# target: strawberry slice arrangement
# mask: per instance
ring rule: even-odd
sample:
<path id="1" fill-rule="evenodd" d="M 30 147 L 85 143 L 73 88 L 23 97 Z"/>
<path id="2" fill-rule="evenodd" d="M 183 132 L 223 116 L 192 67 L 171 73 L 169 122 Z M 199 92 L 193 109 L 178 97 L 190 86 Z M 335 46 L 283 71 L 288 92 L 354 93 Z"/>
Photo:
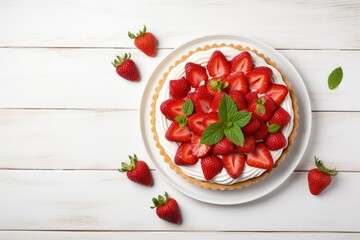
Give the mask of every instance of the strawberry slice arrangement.
<path id="1" fill-rule="evenodd" d="M 160 108 L 163 115 L 171 122 L 165 134 L 167 140 L 177 142 L 179 146 L 175 156 L 174 163 L 178 165 L 190 165 L 201 164 L 204 180 L 213 180 L 224 168 L 230 177 L 235 179 L 239 177 L 246 165 L 257 168 L 266 169 L 271 169 L 275 163 L 270 152 L 285 148 L 287 144 L 287 140 L 281 130 L 288 125 L 291 120 L 291 116 L 281 105 L 288 94 L 287 86 L 272 82 L 272 69 L 265 66 L 254 67 L 250 53 L 245 50 L 229 61 L 221 51 L 217 50 L 211 54 L 208 62 L 203 65 L 191 62 L 187 62 L 184 69 L 185 75 L 178 79 L 170 80 L 170 98 L 161 103 Z"/>

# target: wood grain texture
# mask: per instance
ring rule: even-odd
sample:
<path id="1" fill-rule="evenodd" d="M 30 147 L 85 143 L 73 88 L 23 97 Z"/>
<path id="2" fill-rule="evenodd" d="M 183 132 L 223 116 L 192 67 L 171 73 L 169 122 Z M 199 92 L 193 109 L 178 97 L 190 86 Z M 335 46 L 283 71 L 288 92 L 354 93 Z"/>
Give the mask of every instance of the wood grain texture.
<path id="1" fill-rule="evenodd" d="M 160 47 L 174 47 L 186 41 L 211 34 L 235 34 L 258 39 L 278 48 L 287 48 L 312 49 L 316 48 L 351 49 L 360 49 L 360 25 L 359 14 L 360 4 L 356 1 L 307 1 L 276 1 L 262 0 L 234 1 L 230 0 L 222 1 L 215 0 L 207 1 L 178 0 L 174 1 L 149 1 L 139 0 L 126 2 L 116 1 L 101 2 L 97 1 L 67 1 L 63 0 L 54 2 L 39 0 L 29 2 L 24 1 L 0 1 L 0 29 L 2 33 L 0 37 L 0 46 L 42 46 L 91 47 L 132 47 L 132 41 L 126 36 L 129 30 L 135 31 L 144 24 L 159 38 Z M 35 13 L 28 9 L 37 9 Z"/>
<path id="2" fill-rule="evenodd" d="M 108 111 L 32 110 L 0 110 L 0 164 L 0 168 L 49 169 L 115 169 L 120 166 L 121 161 L 128 161 L 127 156 L 134 153 L 148 161 L 150 166 L 154 167 L 143 144 L 140 130 L 139 111 Z M 360 171 L 360 163 L 352 156 L 357 156 L 357 149 L 350 144 L 345 143 L 357 142 L 357 138 L 360 134 L 360 129 L 357 125 L 360 121 L 360 113 L 355 112 L 341 113 L 315 112 L 313 116 L 313 128 L 309 146 L 297 170 L 307 170 L 314 167 L 313 156 L 317 156 L 326 162 L 328 167 L 336 168 L 341 171 Z M 337 149 L 341 150 L 341 156 L 336 153 Z"/>
<path id="3" fill-rule="evenodd" d="M 149 77 L 163 58 L 169 54 L 171 50 L 160 50 L 158 56 L 152 59 L 133 49 L 16 49 L 0 49 L 0 108 L 98 108 L 139 109 L 142 95 Z M 326 111 L 360 111 L 360 102 L 352 100 L 357 97 L 360 84 L 356 77 L 360 62 L 360 51 L 334 51 L 326 50 L 316 51 L 282 50 L 281 52 L 293 63 L 303 77 L 309 93 L 313 110 Z M 136 83 L 127 81 L 119 77 L 110 63 L 115 56 L 129 51 L 138 65 L 143 79 Z M 328 75 L 336 66 L 342 66 L 344 73 L 344 79 L 340 86 L 332 91 L 328 89 L 327 82 Z"/>
<path id="4" fill-rule="evenodd" d="M 359 232 L 360 210 L 357 206 L 360 199 L 360 189 L 354 187 L 354 183 L 360 181 L 360 175 L 356 173 L 341 173 L 336 176 L 332 185 L 321 195 L 316 197 L 310 194 L 307 185 L 307 173 L 295 173 L 277 190 L 262 198 L 247 204 L 231 206 L 219 206 L 201 203 L 182 194 L 171 187 L 160 177 L 157 171 L 153 171 L 155 183 L 154 187 L 147 187 L 136 184 L 128 180 L 124 174 L 115 171 L 41 171 L 25 170 L 11 171 L 1 170 L 0 175 L 0 189 L 7 194 L 2 194 L 0 209 L 1 214 L 0 223 L 0 230 L 40 230 L 44 229 L 57 230 L 77 230 L 160 231 L 205 231 L 211 229 L 211 231 L 323 231 L 336 232 L 341 231 Z M 175 225 L 159 219 L 150 207 L 152 197 L 165 191 L 178 200 L 184 220 L 182 225 Z"/>

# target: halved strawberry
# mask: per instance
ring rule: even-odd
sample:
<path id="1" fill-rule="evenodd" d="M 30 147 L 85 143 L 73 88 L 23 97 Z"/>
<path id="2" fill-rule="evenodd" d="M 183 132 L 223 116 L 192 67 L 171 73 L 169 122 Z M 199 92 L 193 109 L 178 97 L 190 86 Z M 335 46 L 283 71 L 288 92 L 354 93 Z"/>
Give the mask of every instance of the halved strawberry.
<path id="1" fill-rule="evenodd" d="M 223 92 L 219 92 L 221 93 L 218 93 L 215 95 L 213 100 L 211 104 L 211 107 L 213 111 L 218 111 L 218 110 L 220 103 L 220 102 L 222 98 L 225 93 Z"/>
<path id="2" fill-rule="evenodd" d="M 275 104 L 271 98 L 265 95 L 255 100 L 251 103 L 250 102 L 249 109 L 250 111 L 264 121 L 267 121 L 271 116 L 276 107 Z"/>
<path id="3" fill-rule="evenodd" d="M 273 159 L 269 151 L 265 145 L 264 143 L 257 143 L 255 149 L 252 153 L 247 154 L 246 161 L 246 163 L 250 166 L 258 168 L 269 169 L 273 167 Z"/>
<path id="4" fill-rule="evenodd" d="M 239 177 L 243 170 L 245 165 L 245 155 L 241 153 L 233 153 L 231 154 L 222 156 L 223 162 L 225 169 L 230 176 L 235 179 Z"/>
<path id="5" fill-rule="evenodd" d="M 228 86 L 227 88 L 228 92 L 230 92 L 234 90 L 239 90 L 242 94 L 246 94 L 247 93 L 249 89 L 247 80 L 243 72 L 235 72 L 228 76 L 227 75 L 226 81 L 228 82 Z"/>
<path id="6" fill-rule="evenodd" d="M 224 155 L 229 154 L 234 152 L 235 150 L 236 149 L 234 144 L 226 137 L 225 136 L 222 140 L 214 145 L 212 150 L 213 154 L 218 155 Z"/>
<path id="7" fill-rule="evenodd" d="M 167 99 L 169 100 L 165 100 L 160 106 L 160 109 L 164 116 L 168 119 L 173 121 L 176 116 L 184 116 L 184 114 L 182 110 L 182 107 L 185 102 L 185 100 L 179 99 Z"/>
<path id="8" fill-rule="evenodd" d="M 269 124 L 278 124 L 282 127 L 283 127 L 289 123 L 291 119 L 291 117 L 287 111 L 285 110 L 280 106 L 273 112 L 273 113 L 270 119 L 269 120 Z"/>
<path id="9" fill-rule="evenodd" d="M 280 105 L 284 100 L 288 93 L 288 89 L 286 86 L 278 84 L 273 84 L 271 85 L 270 85 L 266 93 L 266 95 L 267 95 L 272 98 L 277 105 Z"/>
<path id="10" fill-rule="evenodd" d="M 258 98 L 258 93 L 254 91 L 252 92 L 248 92 L 248 93 L 244 95 L 244 97 L 248 105 L 250 105 L 250 103 L 254 101 L 254 100 Z"/>
<path id="11" fill-rule="evenodd" d="M 215 50 L 217 51 L 214 51 L 209 60 L 207 65 L 207 69 L 209 73 L 210 76 L 213 77 L 226 76 L 230 74 L 231 70 L 230 65 L 224 55 L 221 51 Z"/>
<path id="12" fill-rule="evenodd" d="M 237 110 L 240 111 L 245 109 L 247 105 L 245 99 L 243 95 L 240 91 L 236 90 L 232 90 L 234 91 L 229 92 L 229 94 L 228 94 L 235 103 L 237 107 Z"/>
<path id="13" fill-rule="evenodd" d="M 211 111 L 211 109 L 212 111 L 211 104 L 213 100 L 213 96 L 207 93 L 199 93 L 199 92 L 195 95 L 194 100 L 194 104 L 196 111 L 196 112 L 200 112 L 207 113 Z"/>
<path id="14" fill-rule="evenodd" d="M 287 145 L 287 141 L 283 134 L 281 132 L 277 132 L 277 133 L 268 134 L 264 142 L 267 147 L 271 150 L 277 150 L 283 148 Z"/>
<path id="15" fill-rule="evenodd" d="M 220 120 L 218 116 L 218 112 L 209 112 L 211 113 L 207 113 L 204 117 L 203 120 L 203 124 L 205 128 L 206 128 L 213 123 L 221 121 Z"/>
<path id="16" fill-rule="evenodd" d="M 255 68 L 251 71 L 246 74 L 251 91 L 255 91 L 259 93 L 264 93 L 267 91 L 268 87 L 271 83 L 272 71 L 270 68 L 262 66 L 263 67 L 259 67 Z"/>
<path id="17" fill-rule="evenodd" d="M 176 99 L 180 99 L 186 97 L 191 88 L 191 86 L 189 82 L 185 79 L 185 77 L 180 78 L 182 79 L 174 80 L 170 80 L 169 86 L 169 90 L 170 96 Z"/>
<path id="18" fill-rule="evenodd" d="M 208 79 L 205 84 L 207 89 L 207 92 L 212 95 L 216 95 L 217 93 L 225 91 L 228 85 L 228 82 L 226 82 L 224 77 L 217 77 L 219 78 Z"/>
<path id="19" fill-rule="evenodd" d="M 223 167 L 223 163 L 221 158 L 220 158 L 216 156 L 212 155 L 205 158 L 201 159 L 201 166 L 203 173 L 204 176 L 206 180 L 210 180 L 220 173 Z"/>
<path id="20" fill-rule="evenodd" d="M 186 125 L 182 127 L 181 128 L 178 122 L 173 122 L 169 127 L 166 132 L 165 135 L 166 139 L 170 141 L 183 142 L 187 142 L 191 140 L 191 132 L 190 128 Z"/>
<path id="21" fill-rule="evenodd" d="M 205 128 L 203 124 L 203 119 L 205 115 L 205 113 L 196 113 L 192 115 L 188 118 L 188 125 L 193 132 L 197 135 L 201 135 L 205 129 Z"/>
<path id="22" fill-rule="evenodd" d="M 243 146 L 238 145 L 236 146 L 238 150 L 239 150 L 244 153 L 250 153 L 254 151 L 255 147 L 255 139 L 253 135 L 248 135 L 250 136 L 245 136 L 244 138 L 244 142 Z"/>
<path id="23" fill-rule="evenodd" d="M 204 94 L 208 93 L 207 90 L 207 89 L 206 85 L 201 85 L 196 88 L 195 89 L 195 93 L 199 93 Z"/>
<path id="24" fill-rule="evenodd" d="M 187 79 L 193 88 L 198 87 L 202 82 L 207 80 L 208 78 L 208 76 L 204 67 L 199 64 L 191 62 L 188 62 L 185 66 L 185 71 L 186 79 Z"/>
<path id="25" fill-rule="evenodd" d="M 254 135 L 255 140 L 261 140 L 265 138 L 267 136 L 268 132 L 268 127 L 264 122 L 260 120 L 259 123 L 260 121 L 260 126 L 257 131 L 255 131 L 253 135 Z"/>
<path id="26" fill-rule="evenodd" d="M 191 140 L 191 146 L 192 154 L 197 157 L 200 158 L 204 157 L 211 151 L 212 147 L 211 145 L 207 145 L 203 144 L 200 143 L 200 136 L 196 135 L 192 135 Z"/>
<path id="27" fill-rule="evenodd" d="M 192 154 L 191 147 L 191 143 L 187 142 L 185 143 L 183 143 L 179 146 L 174 159 L 174 163 L 178 165 L 193 165 L 197 163 L 198 162 L 198 158 L 193 155 Z"/>
<path id="28" fill-rule="evenodd" d="M 256 116 L 252 115 L 251 119 L 248 124 L 244 127 L 242 129 L 243 134 L 246 135 L 250 135 L 257 131 L 259 128 L 261 124 L 259 119 Z"/>
<path id="29" fill-rule="evenodd" d="M 235 56 L 231 61 L 231 72 L 236 72 L 241 71 L 245 73 L 252 70 L 253 66 L 252 62 L 252 58 L 249 52 L 245 51 Z"/>
<path id="30" fill-rule="evenodd" d="M 190 92 L 186 95 L 188 96 L 185 96 L 184 100 L 186 101 L 190 99 L 194 102 L 196 93 L 194 92 Z"/>

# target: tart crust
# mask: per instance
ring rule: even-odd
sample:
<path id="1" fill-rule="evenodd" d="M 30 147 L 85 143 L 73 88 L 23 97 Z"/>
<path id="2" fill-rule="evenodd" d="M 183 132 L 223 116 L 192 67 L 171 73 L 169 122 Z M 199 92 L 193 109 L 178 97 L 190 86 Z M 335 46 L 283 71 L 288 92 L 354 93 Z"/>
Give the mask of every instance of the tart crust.
<path id="1" fill-rule="evenodd" d="M 206 189 L 219 190 L 232 190 L 250 186 L 257 183 L 265 178 L 276 168 L 283 162 L 292 145 L 297 134 L 298 122 L 299 117 L 298 112 L 297 100 L 295 95 L 295 91 L 292 89 L 291 84 L 283 73 L 270 58 L 266 57 L 263 53 L 259 53 L 256 49 L 252 49 L 238 45 L 221 43 L 221 44 L 206 45 L 191 51 L 185 55 L 184 55 L 171 66 L 169 68 L 158 82 L 155 92 L 152 98 L 150 116 L 151 130 L 153 134 L 153 138 L 160 153 L 166 163 L 178 174 L 191 183 Z M 235 183 L 231 185 L 226 185 L 210 182 L 198 180 L 185 174 L 177 165 L 173 163 L 172 159 L 169 157 L 160 143 L 155 123 L 156 121 L 155 112 L 157 109 L 155 108 L 159 93 L 170 71 L 179 64 L 185 61 L 193 54 L 197 52 L 204 51 L 214 48 L 220 48 L 223 47 L 230 47 L 242 51 L 250 51 L 254 53 L 265 60 L 268 64 L 277 69 L 280 73 L 289 90 L 290 97 L 291 97 L 294 114 L 294 122 L 293 129 L 288 139 L 288 146 L 283 151 L 279 159 L 274 164 L 273 168 L 267 170 L 259 176 L 245 181 Z"/>

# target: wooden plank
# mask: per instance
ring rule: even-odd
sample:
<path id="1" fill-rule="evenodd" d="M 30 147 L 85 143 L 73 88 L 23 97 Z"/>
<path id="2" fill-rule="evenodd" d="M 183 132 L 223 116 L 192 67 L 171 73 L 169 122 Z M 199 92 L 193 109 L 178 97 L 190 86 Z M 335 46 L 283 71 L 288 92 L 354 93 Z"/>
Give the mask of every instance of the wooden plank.
<path id="1" fill-rule="evenodd" d="M 118 167 L 121 161 L 127 160 L 127 155 L 135 153 L 140 157 L 148 161 L 151 167 L 153 166 L 142 141 L 138 111 L 107 111 L 33 110 L 0 110 L 0 168 L 49 169 L 114 169 Z M 360 134 L 360 129 L 357 125 L 360 121 L 360 112 L 339 113 L 315 112 L 313 116 L 313 128 L 309 146 L 297 170 L 307 170 L 314 167 L 313 156 L 317 156 L 325 161 L 329 167 L 335 167 L 341 171 L 360 171 L 360 164 L 354 156 L 357 156 L 357 150 L 350 144 L 345 143 L 357 142 L 357 138 Z"/>
<path id="2" fill-rule="evenodd" d="M 174 47 L 186 41 L 202 36 L 221 33 L 228 34 L 237 34 L 258 39 L 278 48 L 287 48 L 312 49 L 316 48 L 355 49 L 360 49 L 360 25 L 358 16 L 360 5 L 357 1 L 317 1 L 313 2 L 301 1 L 278 2 L 258 0 L 254 1 L 212 1 L 205 4 L 201 1 L 130 1 L 124 2 L 114 1 L 99 4 L 98 1 L 63 1 L 50 2 L 42 0 L 28 2 L 24 1 L 0 1 L 0 28 L 1 32 L 0 41 L 0 46 L 22 46 L 121 47 L 133 47 L 132 41 L 127 37 L 128 30 L 136 30 L 144 24 L 159 38 L 160 47 Z M 28 9 L 36 9 L 36 14 Z M 192 17 L 183 17 L 184 14 Z M 20 18 L 27 21 L 19 21 Z"/>
<path id="3" fill-rule="evenodd" d="M 307 182 L 307 173 L 293 173 L 286 183 L 270 194 L 253 202 L 247 204 L 232 206 L 219 206 L 201 203 L 186 196 L 175 190 L 160 177 L 157 171 L 153 171 L 155 183 L 154 187 L 147 187 L 136 184 L 127 180 L 126 176 L 115 171 L 51 171 L 29 170 L 1 170 L 0 174 L 1 204 L 0 230 L 69 230 L 140 231 L 209 231 L 275 231 L 360 232 L 360 210 L 357 205 L 360 200 L 360 189 L 353 184 L 360 181 L 360 173 L 341 173 L 336 176 L 332 185 L 320 196 L 314 196 L 309 193 Z M 156 216 L 155 211 L 149 208 L 153 196 L 164 192 L 165 190 L 178 201 L 184 220 L 182 225 L 176 225 L 163 221 Z"/>
<path id="4" fill-rule="evenodd" d="M 102 108 L 139 109 L 141 98 L 148 79 L 158 64 L 172 50 L 160 50 L 157 58 L 151 59 L 138 51 L 129 49 L 116 50 L 112 49 L 0 49 L 0 62 L 1 66 L 0 77 L 0 108 Z M 360 51 L 304 51 L 284 50 L 280 52 L 290 59 L 303 77 L 309 91 L 313 110 L 339 111 L 360 111 L 360 102 L 352 100 L 357 98 L 360 83 L 356 78 L 360 60 Z M 113 67 L 110 63 L 115 55 L 124 53 L 129 51 L 137 63 L 141 72 L 142 80 L 136 83 L 121 79 L 115 72 Z M 334 91 L 328 90 L 327 79 L 329 74 L 336 66 L 342 66 L 344 71 L 344 79 L 340 86 Z"/>
<path id="5" fill-rule="evenodd" d="M 40 240 L 44 239 L 47 240 L 116 240 L 120 239 L 135 240 L 141 239 L 156 240 L 165 240 L 173 238 L 180 240 L 192 239 L 203 240 L 216 240 L 220 239 L 227 240 L 236 240 L 240 239 L 257 240 L 265 240 L 272 239 L 285 240 L 289 239 L 298 240 L 308 239 L 319 240 L 335 240 L 342 239 L 346 240 L 355 239 L 359 239 L 359 233 L 328 233 L 310 232 L 306 233 L 302 232 L 273 232 L 269 233 L 265 232 L 192 232 L 64 232 L 52 231 L 48 232 L 30 231 L 0 231 L 0 239 L 13 240 L 36 239 Z"/>

